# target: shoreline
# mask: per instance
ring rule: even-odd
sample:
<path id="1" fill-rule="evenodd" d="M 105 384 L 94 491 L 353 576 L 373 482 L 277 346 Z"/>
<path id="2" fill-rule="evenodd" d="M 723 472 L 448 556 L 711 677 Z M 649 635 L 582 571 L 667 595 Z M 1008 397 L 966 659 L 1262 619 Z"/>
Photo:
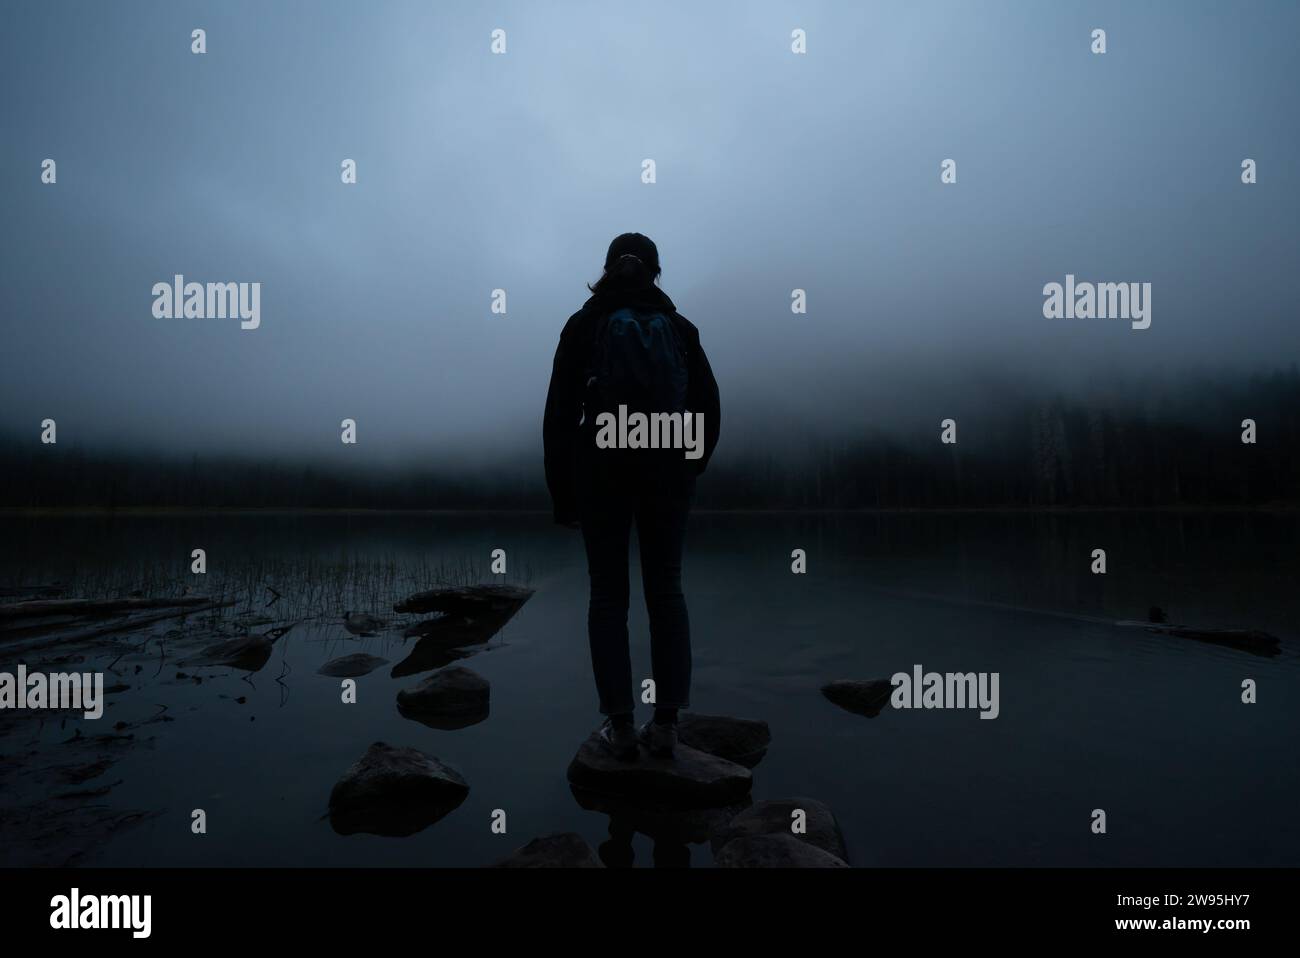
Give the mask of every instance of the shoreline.
<path id="1" fill-rule="evenodd" d="M 794 515 L 1057 514 L 1144 513 L 1193 514 L 1287 514 L 1300 512 L 1300 504 L 1267 504 L 1259 505 L 1077 506 L 1006 506 L 928 507 L 742 509 L 694 508 L 691 515 Z M 0 517 L 123 517 L 223 515 L 269 516 L 274 515 L 304 516 L 353 515 L 391 516 L 510 515 L 549 515 L 551 510 L 539 508 L 487 508 L 389 509 L 344 507 L 308 508 L 285 507 L 0 507 Z"/>

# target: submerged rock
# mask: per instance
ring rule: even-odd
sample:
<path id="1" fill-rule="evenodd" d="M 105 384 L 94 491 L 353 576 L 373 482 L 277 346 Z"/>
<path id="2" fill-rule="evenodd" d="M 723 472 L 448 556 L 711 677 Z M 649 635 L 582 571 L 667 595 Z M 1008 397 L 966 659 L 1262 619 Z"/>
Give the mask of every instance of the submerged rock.
<path id="1" fill-rule="evenodd" d="M 795 836 L 770 834 L 735 838 L 726 844 L 715 857 L 715 863 L 718 867 L 745 868 L 843 868 L 850 867 L 843 860 L 813 845 L 799 840 Z"/>
<path id="2" fill-rule="evenodd" d="M 808 796 L 761 801 L 740 812 L 712 836 L 711 841 L 715 854 L 736 838 L 766 835 L 785 835 L 818 848 L 848 863 L 849 857 L 840 826 L 828 805 Z M 801 834 L 792 833 L 795 810 L 802 810 L 805 814 L 806 833 Z"/>
<path id="3" fill-rule="evenodd" d="M 597 734 L 593 733 L 579 749 L 567 770 L 570 784 L 592 791 L 635 798 L 640 801 L 679 808 L 700 808 L 719 807 L 739 802 L 748 795 L 751 787 L 751 775 L 748 768 L 680 743 L 673 758 L 655 758 L 642 748 L 636 761 L 620 762 L 602 748 Z"/>
<path id="4" fill-rule="evenodd" d="M 252 635 L 215 644 L 204 648 L 197 657 L 179 663 L 184 666 L 227 666 L 250 672 L 259 671 L 268 661 L 272 651 L 274 640 L 260 635 Z"/>
<path id="5" fill-rule="evenodd" d="M 329 799 L 330 823 L 339 834 L 367 833 L 397 837 L 413 834 L 436 822 L 461 804 L 469 792 L 469 786 L 457 771 L 414 748 L 396 747 L 376 741 L 359 761 L 352 765 L 335 785 Z"/>
<path id="6" fill-rule="evenodd" d="M 335 677 L 360 677 L 368 674 L 378 667 L 387 664 L 388 660 L 364 653 L 355 653 L 333 659 L 321 666 L 318 670 L 318 674 Z"/>
<path id="7" fill-rule="evenodd" d="M 496 863 L 493 867 L 504 868 L 600 868 L 604 867 L 594 851 L 581 836 L 571 832 L 543 835 L 515 850 L 511 855 Z"/>
<path id="8" fill-rule="evenodd" d="M 893 687 L 889 680 L 835 680 L 821 687 L 823 695 L 834 704 L 848 711 L 868 717 L 876 717 L 888 703 Z"/>
<path id="9" fill-rule="evenodd" d="M 753 769 L 763 757 L 772 738 L 769 727 L 765 721 L 686 712 L 682 712 L 678 720 L 679 741 L 691 747 Z"/>
<path id="10" fill-rule="evenodd" d="M 344 627 L 349 633 L 359 636 L 374 636 L 387 625 L 386 621 L 378 617 L 368 613 L 350 611 L 344 614 Z"/>
<path id="11" fill-rule="evenodd" d="M 486 714 L 489 707 L 490 685 L 487 680 L 473 670 L 458 666 L 449 666 L 436 671 L 412 688 L 400 690 L 397 694 L 397 702 L 400 712 L 428 715 L 456 716 Z"/>

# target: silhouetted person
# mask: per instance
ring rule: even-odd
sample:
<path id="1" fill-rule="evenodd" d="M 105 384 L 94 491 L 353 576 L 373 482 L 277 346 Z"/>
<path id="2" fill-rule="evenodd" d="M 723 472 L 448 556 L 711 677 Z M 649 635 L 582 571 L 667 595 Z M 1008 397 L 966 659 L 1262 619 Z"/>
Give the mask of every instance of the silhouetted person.
<path id="1" fill-rule="evenodd" d="M 676 711 L 688 705 L 691 670 L 689 620 L 680 582 L 684 532 L 698 474 L 704 471 L 718 439 L 720 407 L 717 385 L 695 326 L 678 313 L 669 297 L 655 284 L 661 272 L 656 245 L 639 233 L 624 233 L 610 243 L 602 276 L 590 289 L 593 295 L 565 324 L 555 356 L 544 420 L 545 470 L 556 522 L 582 528 L 591 586 L 588 620 L 589 641 L 600 711 L 607 717 L 600 731 L 602 745 L 622 760 L 635 759 L 639 740 L 656 756 L 670 756 L 676 743 Z M 628 635 L 630 530 L 635 522 L 650 627 L 656 703 L 654 718 L 637 730 L 633 723 L 634 697 Z"/>

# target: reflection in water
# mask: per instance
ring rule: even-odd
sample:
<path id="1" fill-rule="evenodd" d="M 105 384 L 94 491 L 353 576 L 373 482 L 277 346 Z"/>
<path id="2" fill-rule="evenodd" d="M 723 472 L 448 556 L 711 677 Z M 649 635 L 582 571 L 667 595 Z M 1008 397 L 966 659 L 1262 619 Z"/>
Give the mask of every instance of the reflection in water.
<path id="1" fill-rule="evenodd" d="M 262 634 L 248 635 L 207 646 L 197 656 L 181 661 L 180 666 L 199 666 L 230 667 L 253 674 L 260 671 L 268 662 L 275 643 L 294 627 L 291 625 L 272 629 Z"/>
<path id="2" fill-rule="evenodd" d="M 402 717 L 422 724 L 432 729 L 451 731 L 470 727 L 486 720 L 489 716 L 490 708 L 486 702 L 479 707 L 470 709 L 460 709 L 453 711 L 439 712 L 403 707 L 400 703 L 396 709 Z"/>
<path id="3" fill-rule="evenodd" d="M 396 678 L 444 667 L 459 659 L 474 654 L 473 646 L 485 645 L 517 613 L 519 606 L 513 605 L 505 609 L 492 609 L 471 616 L 460 614 L 445 614 L 438 618 L 423 621 L 407 629 L 405 637 L 421 636 L 406 659 L 394 666 L 390 674 Z"/>
<path id="4" fill-rule="evenodd" d="M 338 835 L 369 834 L 387 837 L 407 837 L 418 833 L 439 821 L 457 808 L 464 801 L 463 797 L 436 801 L 376 803 L 364 808 L 330 810 L 329 823 Z"/>
<path id="5" fill-rule="evenodd" d="M 695 515 L 685 568 L 695 647 L 692 705 L 712 714 L 755 716 L 770 723 L 774 742 L 753 776 L 753 799 L 810 794 L 833 807 L 861 865 L 1292 865 L 1300 863 L 1300 767 L 1290 759 L 1300 712 L 1300 626 L 1293 594 L 1300 557 L 1300 514 L 1098 513 Z M 29 824 L 0 829 L 0 864 L 53 861 L 78 851 L 93 865 L 484 865 L 530 835 L 572 830 L 612 864 L 713 859 L 689 813 L 576 801 L 563 770 L 597 715 L 586 636 L 587 572 L 579 539 L 542 516 L 173 516 L 0 518 L 0 585 L 128 581 L 120 594 L 163 582 L 196 541 L 224 558 L 207 579 L 215 595 L 225 574 L 241 605 L 109 640 L 105 647 L 41 649 L 39 658 L 107 673 L 105 724 L 0 713 L 0 777 L 4 802 Z M 342 840 L 318 814 L 332 783 L 377 738 L 417 749 L 462 770 L 474 789 L 454 813 L 399 841 L 362 835 Z M 390 605 L 404 594 L 443 580 L 426 572 L 485 556 L 505 544 L 518 567 L 538 569 L 537 592 L 503 628 L 447 612 L 405 642 Z M 878 680 L 920 662 L 942 671 L 999 671 L 1004 707 L 996 722 L 946 710 L 880 713 L 869 721 L 829 703 L 819 689 L 836 679 Z M 315 674 L 335 654 L 363 651 L 397 662 L 403 676 L 430 672 L 490 648 L 472 664 L 492 686 L 491 716 L 453 731 L 406 719 L 395 706 L 396 693 L 413 682 L 384 668 L 358 679 L 355 704 L 341 703 L 339 679 Z M 205 807 L 233 827 L 231 842 L 196 843 L 169 818 L 66 835 L 54 796 L 73 790 L 98 793 L 85 812 Z M 267 654 L 179 678 L 178 662 L 243 634 L 304 619 Z M 1137 824 L 1111 843 L 1063 823 L 1068 809 L 1098 807 L 1097 788 L 1110 789 Z M 1267 632 L 1281 641 L 1270 657 L 1148 629 L 1170 623 Z M 650 676 L 646 611 L 634 602 L 629 623 L 637 680 Z M 393 617 L 381 635 L 355 640 L 340 625 L 345 608 Z M 105 768 L 79 742 L 120 723 L 125 731 Z M 509 841 L 483 826 L 501 806 L 511 810 Z M 1088 556 L 1100 546 L 1113 558 L 1106 576 L 1088 574 Z M 793 577 L 787 557 L 795 546 L 809 551 L 809 573 Z M 1270 691 L 1251 706 L 1240 699 L 1245 678 Z M 36 658 L 0 646 L 0 668 Z M 64 765 L 75 765 L 84 782 L 63 781 Z M 281 596 L 267 609 L 263 582 Z M 1167 621 L 1147 622 L 1155 605 Z"/>
<path id="6" fill-rule="evenodd" d="M 608 827 L 609 838 L 599 845 L 597 852 L 603 864 L 609 868 L 632 868 L 635 864 L 635 851 L 633 845 L 636 830 L 628 822 L 611 816 Z M 651 836 L 653 844 L 652 863 L 655 868 L 689 868 L 691 861 L 691 855 L 687 844 L 676 839 Z"/>
<path id="7" fill-rule="evenodd" d="M 456 647 L 448 647 L 446 643 L 432 637 L 417 641 L 406 658 L 394 666 L 390 673 L 393 678 L 401 678 L 444 667 L 456 661 L 473 655 L 475 651 Z"/>
<path id="8" fill-rule="evenodd" d="M 602 861 L 609 867 L 631 867 L 634 861 L 633 837 L 639 832 L 653 841 L 653 860 L 656 867 L 689 867 L 691 858 L 690 845 L 702 845 L 737 814 L 752 804 L 751 799 L 719 808 L 683 809 L 623 796 L 617 796 L 571 785 L 571 793 L 581 808 L 608 816 L 608 837 L 598 850 Z"/>

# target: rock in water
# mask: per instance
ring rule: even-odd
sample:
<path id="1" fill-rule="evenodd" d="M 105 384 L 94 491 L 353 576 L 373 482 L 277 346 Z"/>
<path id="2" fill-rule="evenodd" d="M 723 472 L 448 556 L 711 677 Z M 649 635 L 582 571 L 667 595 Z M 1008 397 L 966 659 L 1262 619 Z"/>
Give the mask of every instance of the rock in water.
<path id="1" fill-rule="evenodd" d="M 839 858 L 789 834 L 738 837 L 726 844 L 714 859 L 717 867 L 764 868 L 847 868 L 848 864 Z"/>
<path id="2" fill-rule="evenodd" d="M 734 839 L 764 835 L 786 835 L 820 849 L 847 863 L 849 857 L 840 826 L 830 808 L 824 803 L 809 797 L 790 798 L 761 801 L 742 811 L 712 836 L 711 843 L 716 854 Z M 801 809 L 806 815 L 806 833 L 798 834 L 792 833 L 793 812 Z"/>
<path id="3" fill-rule="evenodd" d="M 496 863 L 493 867 L 504 868 L 604 868 L 603 864 L 592 849 L 580 835 L 570 832 L 542 836 L 517 849 L 508 857 Z"/>
<path id="4" fill-rule="evenodd" d="M 395 747 L 377 741 L 361 759 L 347 770 L 331 791 L 329 803 L 331 825 L 340 834 L 366 833 L 396 837 L 411 835 L 434 823 L 460 805 L 468 794 L 469 786 L 456 770 L 413 748 Z"/>
<path id="5" fill-rule="evenodd" d="M 834 704 L 849 711 L 868 717 L 876 717 L 888 703 L 894 686 L 887 680 L 858 681 L 854 680 L 835 680 L 820 688 L 824 696 Z"/>
<path id="6" fill-rule="evenodd" d="M 182 666 L 226 666 L 255 673 L 265 666 L 272 652 L 273 640 L 260 635 L 251 635 L 245 637 L 222 642 L 204 648 L 197 657 L 181 661 Z"/>
<path id="7" fill-rule="evenodd" d="M 473 586 L 442 588 L 415 594 L 394 605 L 395 612 L 420 614 L 438 612 L 450 615 L 473 618 L 490 613 L 514 612 L 533 594 L 533 590 L 521 587 L 502 585 L 477 585 Z"/>
<path id="8" fill-rule="evenodd" d="M 741 801 L 750 792 L 751 776 L 748 768 L 679 743 L 674 757 L 666 759 L 655 758 L 642 748 L 636 761 L 621 762 L 601 748 L 597 734 L 593 733 L 577 752 L 568 769 L 569 783 L 581 788 L 681 808 L 703 808 L 723 806 Z"/>
<path id="9" fill-rule="evenodd" d="M 359 636 L 374 636 L 382 629 L 386 627 L 386 621 L 368 613 L 350 611 L 344 614 L 344 627 L 349 633 Z"/>
<path id="10" fill-rule="evenodd" d="M 357 677 L 366 675 L 378 667 L 387 664 L 388 660 L 375 656 L 363 653 L 356 653 L 336 658 L 326 663 L 318 669 L 318 674 L 335 677 Z"/>
<path id="11" fill-rule="evenodd" d="M 270 657 L 275 642 L 286 634 L 295 626 L 291 625 L 274 628 L 264 633 L 244 636 L 205 647 L 197 657 L 180 661 L 179 665 L 183 667 L 196 665 L 233 667 L 244 671 L 257 672 L 266 664 Z"/>
<path id="12" fill-rule="evenodd" d="M 490 686 L 487 680 L 473 670 L 458 666 L 448 666 L 433 673 L 412 688 L 400 690 L 397 695 L 398 708 L 404 713 L 456 715 L 485 713 L 489 706 Z"/>
<path id="13" fill-rule="evenodd" d="M 691 747 L 728 760 L 752 769 L 764 756 L 771 739 L 770 729 L 765 721 L 683 712 L 678 719 L 679 741 Z"/>

